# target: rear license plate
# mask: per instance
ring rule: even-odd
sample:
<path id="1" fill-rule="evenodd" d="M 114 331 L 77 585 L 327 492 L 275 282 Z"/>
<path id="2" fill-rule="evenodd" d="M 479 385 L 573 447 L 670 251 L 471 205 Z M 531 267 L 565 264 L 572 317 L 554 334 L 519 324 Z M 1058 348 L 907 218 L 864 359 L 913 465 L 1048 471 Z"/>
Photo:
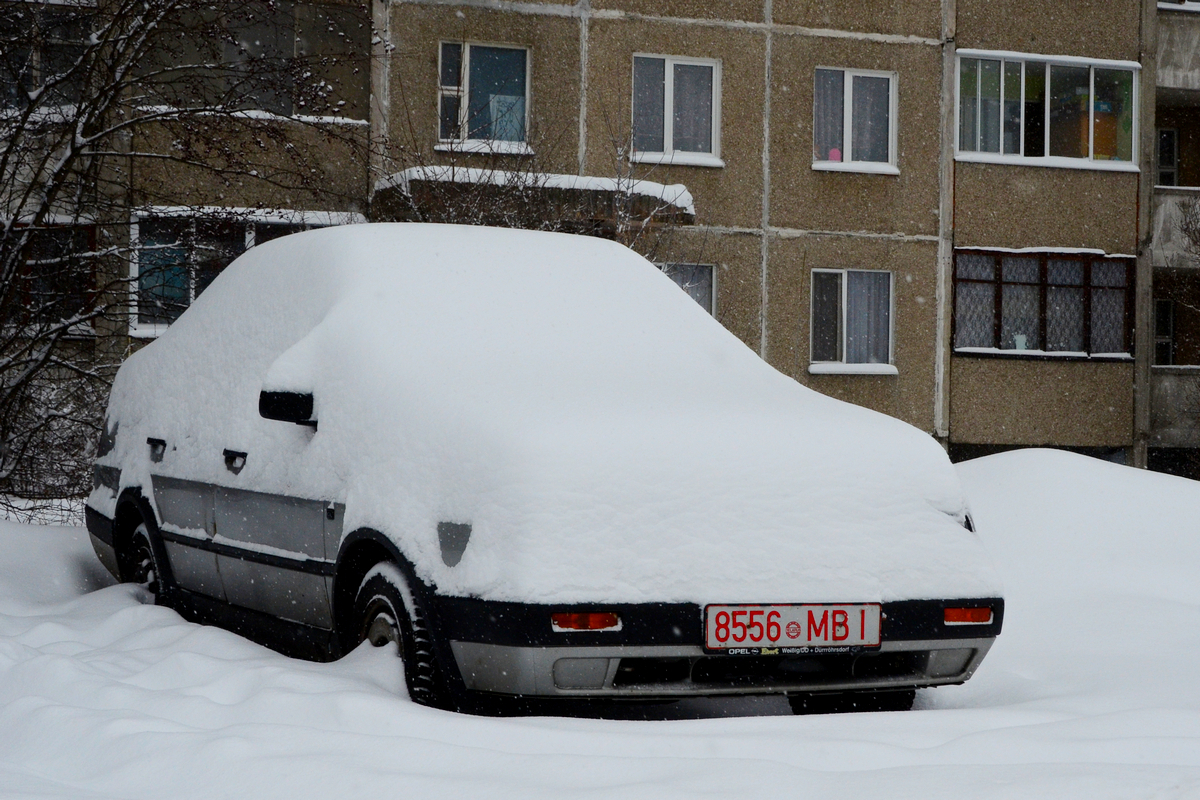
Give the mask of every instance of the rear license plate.
<path id="1" fill-rule="evenodd" d="M 708 605 L 705 609 L 705 647 L 709 650 L 741 654 L 764 654 L 764 650 L 785 653 L 847 650 L 853 648 L 879 646 L 880 640 L 881 604 L 824 604 L 744 605 Z"/>

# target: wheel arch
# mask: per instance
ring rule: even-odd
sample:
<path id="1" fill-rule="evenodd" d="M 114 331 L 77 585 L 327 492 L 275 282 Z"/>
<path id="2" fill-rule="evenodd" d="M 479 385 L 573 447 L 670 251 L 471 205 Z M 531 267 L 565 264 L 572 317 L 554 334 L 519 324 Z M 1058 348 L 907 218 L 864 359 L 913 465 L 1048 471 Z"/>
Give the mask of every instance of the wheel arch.
<path id="1" fill-rule="evenodd" d="M 428 598 L 433 592 L 417 576 L 411 563 L 391 540 L 379 531 L 368 528 L 360 528 L 347 535 L 342 542 L 337 559 L 331 595 L 335 629 L 344 653 L 353 646 L 346 637 L 353 624 L 352 618 L 358 589 L 367 573 L 378 563 L 385 561 L 395 564 L 409 583 L 410 590 L 418 594 L 424 605 L 429 606 Z"/>
<path id="2" fill-rule="evenodd" d="M 163 573 L 160 577 L 160 593 L 165 591 L 174 583 L 169 560 L 166 555 L 159 528 L 158 519 L 151 504 L 139 485 L 124 488 L 118 498 L 113 526 L 113 547 L 117 557 L 117 562 L 123 573 L 126 568 L 125 561 L 132 545 L 133 534 L 139 524 L 144 521 L 147 525 L 158 568 Z M 125 580 L 127 575 L 121 574 L 118 579 Z"/>

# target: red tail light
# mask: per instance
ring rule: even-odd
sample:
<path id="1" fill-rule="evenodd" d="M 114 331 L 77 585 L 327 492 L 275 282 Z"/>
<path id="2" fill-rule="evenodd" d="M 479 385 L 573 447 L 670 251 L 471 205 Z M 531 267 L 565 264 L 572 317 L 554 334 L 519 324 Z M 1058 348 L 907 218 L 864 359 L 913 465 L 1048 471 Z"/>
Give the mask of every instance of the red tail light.
<path id="1" fill-rule="evenodd" d="M 551 620 L 553 629 L 557 631 L 582 630 L 610 630 L 619 629 L 621 625 L 618 615 L 611 612 L 592 612 L 570 613 L 552 613 Z"/>
<path id="2" fill-rule="evenodd" d="M 944 608 L 944 623 L 949 625 L 964 624 L 989 624 L 994 620 L 991 607 L 976 607 L 972 608 Z"/>

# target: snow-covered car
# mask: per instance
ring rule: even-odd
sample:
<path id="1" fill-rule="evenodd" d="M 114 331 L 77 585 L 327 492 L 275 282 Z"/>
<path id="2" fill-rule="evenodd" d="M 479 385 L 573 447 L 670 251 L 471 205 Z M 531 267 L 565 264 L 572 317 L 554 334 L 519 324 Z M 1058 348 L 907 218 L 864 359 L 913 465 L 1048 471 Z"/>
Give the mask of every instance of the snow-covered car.
<path id="1" fill-rule="evenodd" d="M 235 260 L 164 335 L 126 360 L 114 383 L 87 510 L 88 529 L 99 559 L 120 579 L 142 583 L 190 619 L 214 622 L 293 655 L 333 660 L 363 643 L 397 643 L 410 693 L 417 701 L 444 707 L 520 706 L 513 698 L 658 699 L 696 695 L 783 693 L 797 710 L 827 707 L 908 708 L 916 688 L 963 682 L 974 672 L 1001 629 L 1003 606 L 998 579 L 971 526 L 955 471 L 934 439 L 901 421 L 812 392 L 767 365 L 646 260 L 614 242 L 558 234 L 437 225 L 379 224 L 316 230 L 262 244 Z"/>

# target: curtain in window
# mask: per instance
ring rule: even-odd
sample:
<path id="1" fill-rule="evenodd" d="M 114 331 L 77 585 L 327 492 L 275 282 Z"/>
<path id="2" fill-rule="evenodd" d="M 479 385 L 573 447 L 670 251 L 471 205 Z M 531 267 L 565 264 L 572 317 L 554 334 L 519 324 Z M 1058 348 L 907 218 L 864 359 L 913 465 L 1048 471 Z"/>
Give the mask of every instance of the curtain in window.
<path id="1" fill-rule="evenodd" d="M 890 133 L 889 128 L 890 81 L 887 77 L 852 76 L 852 145 L 851 156 L 855 161 L 876 162 L 888 162 Z"/>
<path id="2" fill-rule="evenodd" d="M 633 149 L 639 151 L 660 153 L 664 151 L 665 99 L 665 60 L 660 58 L 635 57 L 634 61 L 633 86 Z"/>
<path id="3" fill-rule="evenodd" d="M 469 50 L 468 138 L 507 141 L 525 141 L 525 129 L 526 52 L 521 49 L 473 46 Z"/>
<path id="4" fill-rule="evenodd" d="M 1085 350 L 1084 335 L 1084 265 L 1082 261 L 1072 260 L 1049 259 L 1047 267 L 1046 322 L 1047 351 L 1081 352 Z"/>
<path id="5" fill-rule="evenodd" d="M 811 336 L 812 334 L 812 361 L 817 362 L 841 361 L 841 286 L 842 274 L 838 272 L 813 272 Z"/>
<path id="6" fill-rule="evenodd" d="M 814 104 L 814 160 L 839 162 L 844 160 L 844 154 L 842 150 L 844 107 L 844 73 L 840 70 L 817 69 L 816 74 Z"/>
<path id="7" fill-rule="evenodd" d="M 673 79 L 673 149 L 678 151 L 712 153 L 713 101 L 713 67 L 703 65 L 675 64 Z"/>
<path id="8" fill-rule="evenodd" d="M 1001 298 L 1001 349 L 1036 350 L 1043 348 L 1040 339 L 1040 263 L 1037 257 L 1003 257 L 1001 278 L 1003 282 Z"/>
<path id="9" fill-rule="evenodd" d="M 890 311 L 890 294 L 891 276 L 889 272 L 875 271 L 852 271 L 847 273 L 846 312 L 846 363 L 889 363 Z"/>
<path id="10" fill-rule="evenodd" d="M 979 150 L 983 152 L 1000 153 L 1001 92 L 1000 67 L 1002 63 L 998 60 L 980 60 L 979 116 Z"/>

